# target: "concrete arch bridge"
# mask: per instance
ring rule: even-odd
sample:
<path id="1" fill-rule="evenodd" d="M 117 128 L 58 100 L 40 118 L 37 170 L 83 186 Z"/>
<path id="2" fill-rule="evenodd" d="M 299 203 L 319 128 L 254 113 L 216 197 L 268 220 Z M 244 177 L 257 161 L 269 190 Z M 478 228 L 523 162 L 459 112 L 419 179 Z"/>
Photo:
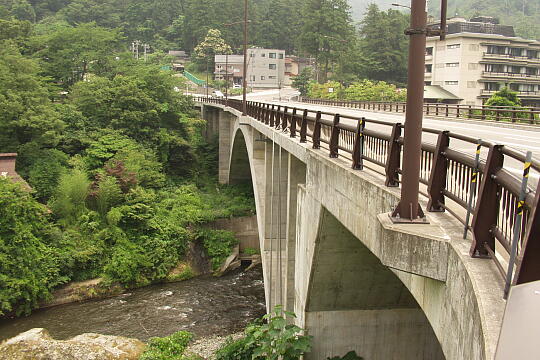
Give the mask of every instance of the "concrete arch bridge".
<path id="1" fill-rule="evenodd" d="M 422 203 L 430 224 L 400 224 L 392 222 L 389 215 L 398 203 L 402 144 L 401 125 L 329 113 L 252 102 L 248 103 L 247 115 L 242 115 L 240 102 L 235 100 L 197 99 L 210 133 L 219 133 L 219 178 L 222 183 L 252 182 L 254 190 L 268 310 L 279 304 L 297 314 L 296 323 L 315 337 L 314 348 L 306 359 L 326 359 L 353 350 L 366 359 L 492 359 L 495 353 L 505 306 L 503 294 L 519 194 L 519 181 L 505 170 L 504 162 L 523 162 L 525 156 L 507 148 L 448 132 L 425 130 L 422 152 L 421 191 L 426 195 Z M 516 284 L 539 279 L 538 258 L 539 215 L 537 209 L 539 192 L 531 188 L 526 198 L 513 279 Z M 483 155 L 476 165 L 474 154 L 478 144 Z M 540 171 L 540 163 L 532 162 L 533 171 Z M 467 226 L 467 239 L 463 238 L 464 222 Z"/>

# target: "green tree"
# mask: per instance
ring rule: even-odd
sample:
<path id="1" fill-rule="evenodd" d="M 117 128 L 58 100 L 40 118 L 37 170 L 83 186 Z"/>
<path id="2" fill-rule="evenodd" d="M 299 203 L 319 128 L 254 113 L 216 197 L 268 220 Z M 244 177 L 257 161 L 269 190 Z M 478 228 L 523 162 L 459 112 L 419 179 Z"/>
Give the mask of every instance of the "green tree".
<path id="1" fill-rule="evenodd" d="M 48 298 L 52 288 L 66 280 L 61 278 L 60 275 L 57 250 L 50 245 L 53 229 L 48 220 L 47 209 L 35 200 L 18 185 L 5 178 L 0 178 L 0 316 L 13 312 L 18 315 L 28 313 L 38 305 L 39 301 Z"/>
<path id="2" fill-rule="evenodd" d="M 390 9 L 386 11 L 381 11 L 376 4 L 370 4 L 360 27 L 360 49 L 364 59 L 364 76 L 373 80 L 380 80 L 404 85 L 407 81 L 408 43 L 407 36 L 403 34 L 408 25 L 409 21 L 407 15 L 403 14 L 402 12 Z"/>
<path id="3" fill-rule="evenodd" d="M 354 37 L 354 28 L 351 17 L 350 8 L 346 0 L 306 0 L 302 13 L 304 16 L 299 41 L 301 49 L 306 53 L 315 57 L 317 64 L 318 78 L 321 83 L 326 82 L 330 66 L 334 62 L 347 50 L 348 44 Z"/>
<path id="4" fill-rule="evenodd" d="M 16 46 L 9 42 L 0 42 L 0 111 L 2 118 L 0 125 L 0 149 L 5 152 L 16 152 L 21 145 L 32 142 L 44 147 L 57 145 L 60 139 L 60 134 L 64 125 L 49 98 L 49 92 L 42 79 L 38 76 L 39 68 L 36 62 L 22 56 Z"/>
<path id="5" fill-rule="evenodd" d="M 300 74 L 293 79 L 292 87 L 298 90 L 299 91 L 301 96 L 305 96 L 308 94 L 309 88 L 309 84 L 311 80 L 313 75 L 312 73 L 312 69 L 308 67 L 307 67 L 302 70 Z"/>
<path id="6" fill-rule="evenodd" d="M 62 83 L 66 88 L 85 78 L 90 73 L 99 75 L 107 71 L 115 60 L 115 52 L 118 48 L 121 37 L 118 30 L 112 30 L 99 27 L 94 24 L 83 24 L 76 27 L 66 27 L 60 28 L 52 33 L 38 37 L 35 40 L 37 50 L 36 54 L 41 60 L 45 74 Z"/>
<path id="7" fill-rule="evenodd" d="M 512 107 L 521 106 L 521 100 L 518 98 L 517 93 L 512 91 L 506 87 L 497 92 L 492 95 L 491 98 L 486 101 L 485 105 L 490 106 L 501 106 Z"/>
<path id="8" fill-rule="evenodd" d="M 231 54 L 232 50 L 230 46 L 222 39 L 221 35 L 221 31 L 214 29 L 210 29 L 207 34 L 205 38 L 194 50 L 197 58 L 202 60 L 203 58 L 206 62 L 206 70 L 208 73 L 209 69 L 214 69 L 214 61 L 215 55 L 220 54 Z"/>

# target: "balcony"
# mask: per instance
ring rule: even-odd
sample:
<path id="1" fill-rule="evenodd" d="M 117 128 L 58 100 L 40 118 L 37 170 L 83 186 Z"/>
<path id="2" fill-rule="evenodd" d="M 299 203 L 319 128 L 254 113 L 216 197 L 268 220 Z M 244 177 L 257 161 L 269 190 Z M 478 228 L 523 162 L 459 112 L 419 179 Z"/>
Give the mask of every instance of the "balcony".
<path id="1" fill-rule="evenodd" d="M 536 74 L 517 73 L 501 72 L 497 72 L 483 71 L 482 74 L 483 77 L 493 78 L 514 79 L 523 79 L 536 80 L 540 80 L 540 75 Z"/>
<path id="2" fill-rule="evenodd" d="M 540 61 L 540 59 L 530 59 L 526 56 L 521 56 L 509 54 L 504 54 L 492 53 L 484 52 L 483 55 L 484 58 L 492 59 L 496 59 L 514 61 L 529 61 L 536 60 Z"/>
<path id="3" fill-rule="evenodd" d="M 518 96 L 521 97 L 540 97 L 540 91 L 517 91 L 513 90 L 511 91 L 517 92 Z M 488 90 L 482 89 L 481 94 L 481 95 L 486 96 L 491 96 L 499 90 Z"/>

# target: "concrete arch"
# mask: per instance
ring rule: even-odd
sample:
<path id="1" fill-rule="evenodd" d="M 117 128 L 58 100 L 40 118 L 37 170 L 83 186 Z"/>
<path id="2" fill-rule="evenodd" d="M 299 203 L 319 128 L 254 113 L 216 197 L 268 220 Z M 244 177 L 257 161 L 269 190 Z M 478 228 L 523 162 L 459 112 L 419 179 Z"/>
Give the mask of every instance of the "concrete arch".
<path id="1" fill-rule="evenodd" d="M 366 359 L 416 359 L 434 360 L 445 359 L 439 342 L 425 315 L 411 293 L 395 274 L 389 269 L 327 210 L 323 208 L 320 216 L 307 295 L 305 314 L 305 327 L 316 339 L 314 349 L 305 359 L 324 359 L 355 350 L 358 355 Z"/>

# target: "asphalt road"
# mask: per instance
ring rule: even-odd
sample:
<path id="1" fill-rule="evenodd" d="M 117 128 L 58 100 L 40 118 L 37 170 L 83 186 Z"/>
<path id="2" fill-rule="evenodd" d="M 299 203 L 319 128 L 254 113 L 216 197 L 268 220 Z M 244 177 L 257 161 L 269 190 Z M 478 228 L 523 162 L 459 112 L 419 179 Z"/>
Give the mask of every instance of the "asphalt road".
<path id="1" fill-rule="evenodd" d="M 423 127 L 439 130 L 445 130 L 498 144 L 505 145 L 523 152 L 531 151 L 535 159 L 540 159 L 540 127 L 522 126 L 503 127 L 493 123 L 483 123 L 479 121 L 460 121 L 453 119 L 430 118 L 426 117 L 423 122 Z M 287 101 L 297 93 L 291 89 L 280 90 L 271 90 L 253 93 L 248 95 L 248 100 L 269 102 L 282 105 L 290 106 L 317 111 L 324 111 L 334 113 L 338 112 L 344 116 L 363 117 L 391 123 L 403 123 L 406 115 L 383 112 L 377 112 L 329 106 L 309 104 Z M 475 146 L 459 140 L 452 140 L 450 146 L 454 149 L 474 156 Z M 517 177 L 521 178 L 523 164 L 510 158 L 505 164 L 505 168 Z M 367 128 L 383 132 L 389 132 L 391 127 L 368 123 Z M 423 142 L 436 143 L 436 135 L 424 134 Z M 536 185 L 540 177 L 539 172 L 533 171 L 531 175 L 531 185 Z M 482 158 L 487 157 L 487 150 L 482 150 Z M 354 121 L 343 119 L 342 122 L 354 123 Z M 326 116 L 329 120 L 332 116 Z"/>

